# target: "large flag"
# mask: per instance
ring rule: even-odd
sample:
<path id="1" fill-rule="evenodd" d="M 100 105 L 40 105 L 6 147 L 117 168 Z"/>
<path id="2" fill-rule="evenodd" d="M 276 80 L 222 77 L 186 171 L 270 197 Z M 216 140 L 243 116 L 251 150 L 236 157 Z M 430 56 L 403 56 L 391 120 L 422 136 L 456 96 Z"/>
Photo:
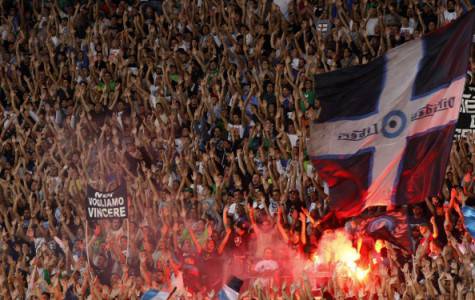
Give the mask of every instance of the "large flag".
<path id="1" fill-rule="evenodd" d="M 367 207 L 399 205 L 422 201 L 427 196 L 437 194 L 442 185 L 455 125 L 457 121 L 469 58 L 475 17 L 475 11 L 471 11 L 456 21 L 420 39 L 408 42 L 399 47 L 390 50 L 383 56 L 367 64 L 316 76 L 316 93 L 322 108 L 318 122 L 312 123 L 309 151 L 315 167 L 330 189 L 330 206 L 339 218 L 355 216 Z"/>

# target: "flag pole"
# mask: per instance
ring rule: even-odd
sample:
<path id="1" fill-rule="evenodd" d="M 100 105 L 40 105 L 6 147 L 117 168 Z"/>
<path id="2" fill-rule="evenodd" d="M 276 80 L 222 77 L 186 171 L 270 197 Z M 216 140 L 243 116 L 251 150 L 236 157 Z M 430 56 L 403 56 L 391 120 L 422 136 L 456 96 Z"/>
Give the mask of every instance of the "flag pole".
<path id="1" fill-rule="evenodd" d="M 89 246 L 88 229 L 88 221 L 86 217 L 86 221 L 85 226 L 86 224 L 85 233 L 86 251 L 86 255 L 88 267 L 89 270 L 91 266 L 91 264 L 90 266 L 89 251 Z M 92 280 L 92 275 L 90 271 L 89 274 Z"/>
<path id="2" fill-rule="evenodd" d="M 175 292 L 176 292 L 177 288 L 176 286 L 175 286 L 166 299 L 167 300 L 171 299 Z"/>
<path id="3" fill-rule="evenodd" d="M 126 266 L 128 262 L 129 252 L 130 237 L 129 224 L 128 218 L 126 219 L 127 223 L 127 247 L 126 262 Z"/>

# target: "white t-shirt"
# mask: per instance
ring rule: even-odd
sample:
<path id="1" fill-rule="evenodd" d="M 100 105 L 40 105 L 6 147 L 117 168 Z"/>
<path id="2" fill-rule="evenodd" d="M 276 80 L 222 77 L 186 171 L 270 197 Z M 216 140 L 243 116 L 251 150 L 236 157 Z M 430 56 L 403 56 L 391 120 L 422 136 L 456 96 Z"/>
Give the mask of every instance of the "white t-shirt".
<path id="1" fill-rule="evenodd" d="M 179 153 L 181 153 L 183 149 L 183 143 L 181 139 L 175 139 L 176 151 Z"/>
<path id="2" fill-rule="evenodd" d="M 445 10 L 444 13 L 444 18 L 446 22 L 450 22 L 456 19 L 457 18 L 457 14 L 454 10 L 454 12 L 450 12 L 447 10 Z"/>
<path id="3" fill-rule="evenodd" d="M 414 28 L 410 27 L 401 27 L 400 29 L 400 33 L 403 34 L 408 34 L 412 35 L 414 31 Z"/>
<path id="4" fill-rule="evenodd" d="M 232 130 L 230 129 L 237 129 L 239 133 L 240 138 L 243 138 L 244 130 L 243 126 L 242 125 L 238 125 L 228 124 L 227 128 L 229 132 L 230 131 Z"/>
<path id="5" fill-rule="evenodd" d="M 292 147 L 296 147 L 298 138 L 299 137 L 295 134 L 287 134 L 289 139 L 292 146 Z"/>
<path id="6" fill-rule="evenodd" d="M 254 270 L 259 273 L 262 272 L 274 271 L 278 269 L 278 263 L 274 260 L 260 260 L 255 266 Z"/>
<path id="7" fill-rule="evenodd" d="M 366 32 L 368 36 L 374 36 L 375 34 L 375 29 L 378 24 L 378 18 L 370 18 L 367 23 L 366 26 Z"/>

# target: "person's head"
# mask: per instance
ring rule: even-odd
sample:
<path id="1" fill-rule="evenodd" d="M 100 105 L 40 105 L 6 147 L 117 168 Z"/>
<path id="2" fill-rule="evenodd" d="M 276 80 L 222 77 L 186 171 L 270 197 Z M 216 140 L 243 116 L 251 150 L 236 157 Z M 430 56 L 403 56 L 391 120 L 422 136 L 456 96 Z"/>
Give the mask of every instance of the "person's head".
<path id="1" fill-rule="evenodd" d="M 248 226 L 246 222 L 242 221 L 238 221 L 234 227 L 235 232 L 240 236 L 241 236 L 245 235 L 248 231 Z"/>
<path id="2" fill-rule="evenodd" d="M 282 90 L 282 94 L 285 98 L 286 97 L 290 96 L 291 92 L 291 88 L 287 85 L 284 85 L 283 89 Z"/>
<path id="3" fill-rule="evenodd" d="M 214 60 L 213 59 L 210 63 L 210 70 L 213 71 L 217 70 L 218 68 L 217 62 Z"/>
<path id="4" fill-rule="evenodd" d="M 95 258 L 94 265 L 99 269 L 104 269 L 106 266 L 106 257 L 101 253 L 99 253 Z"/>
<path id="5" fill-rule="evenodd" d="M 273 226 L 272 222 L 266 217 L 264 218 L 263 218 L 261 226 L 260 226 L 262 231 L 266 232 L 270 232 L 268 231 L 272 230 Z"/>
<path id="6" fill-rule="evenodd" d="M 425 224 L 423 224 L 418 227 L 418 228 L 421 235 L 424 236 L 430 231 L 429 227 Z"/>
<path id="7" fill-rule="evenodd" d="M 298 191 L 294 189 L 295 190 L 291 190 L 289 196 L 290 200 L 294 202 L 298 200 L 299 196 L 299 195 Z"/>
<path id="8" fill-rule="evenodd" d="M 216 247 L 216 243 L 214 239 L 209 238 L 206 243 L 206 251 L 210 253 L 215 251 Z"/>
<path id="9" fill-rule="evenodd" d="M 450 12 L 454 12 L 455 10 L 455 6 L 454 1 L 450 0 L 447 3 L 447 11 Z"/>
<path id="10" fill-rule="evenodd" d="M 113 219 L 111 222 L 111 226 L 113 230 L 119 230 L 121 228 L 122 222 L 120 219 Z"/>
<path id="11" fill-rule="evenodd" d="M 263 257 L 264 259 L 269 260 L 273 259 L 274 254 L 274 250 L 273 252 L 272 248 L 268 247 L 264 249 L 264 253 Z"/>
<path id="12" fill-rule="evenodd" d="M 191 255 L 187 256 L 185 256 L 184 261 L 185 264 L 190 265 L 194 265 L 196 264 L 196 260 L 195 256 Z"/>
<path id="13" fill-rule="evenodd" d="M 242 191 L 239 189 L 235 190 L 233 193 L 233 197 L 235 202 L 240 202 L 242 200 L 243 194 L 242 196 Z"/>
<path id="14" fill-rule="evenodd" d="M 441 204 L 441 199 L 437 196 L 432 196 L 431 199 L 432 204 L 435 206 L 440 206 Z"/>
<path id="15" fill-rule="evenodd" d="M 308 80 L 305 80 L 304 86 L 306 90 L 310 90 L 312 89 L 312 85 L 313 85 L 311 80 L 307 79 Z"/>
<path id="16" fill-rule="evenodd" d="M 194 226 L 196 230 L 196 232 L 203 232 L 205 229 L 205 220 L 201 219 L 197 221 Z"/>
<path id="17" fill-rule="evenodd" d="M 300 241 L 300 232 L 295 230 L 292 230 L 290 233 L 290 235 L 289 239 L 292 244 L 298 244 Z"/>
<path id="18" fill-rule="evenodd" d="M 422 216 L 423 212 L 421 207 L 419 205 L 415 205 L 412 209 L 413 215 L 418 218 Z"/>
<path id="19" fill-rule="evenodd" d="M 274 90 L 274 86 L 273 83 L 269 82 L 268 84 L 267 82 L 266 88 L 266 92 L 270 94 L 273 94 Z"/>
<path id="20" fill-rule="evenodd" d="M 232 115 L 232 120 L 233 124 L 240 124 L 241 122 L 240 116 L 236 113 Z"/>
<path id="21" fill-rule="evenodd" d="M 202 35 L 205 36 L 209 34 L 210 30 L 209 26 L 205 24 L 204 26 L 203 24 L 202 31 Z"/>
<path id="22" fill-rule="evenodd" d="M 163 270 L 160 269 L 153 273 L 153 277 L 154 281 L 160 284 L 165 282 L 166 280 Z"/>
<path id="23" fill-rule="evenodd" d="M 85 249 L 84 247 L 84 243 L 82 239 L 77 239 L 74 244 L 74 249 L 77 251 L 81 251 Z"/>
<path id="24" fill-rule="evenodd" d="M 190 240 L 186 239 L 185 239 L 182 244 L 182 251 L 188 253 L 190 253 L 192 250 L 192 248 Z"/>
<path id="25" fill-rule="evenodd" d="M 158 243 L 158 249 L 161 251 L 163 251 L 167 249 L 167 243 L 165 239 L 163 237 Z"/>
<path id="26" fill-rule="evenodd" d="M 272 199 L 274 199 L 274 201 L 280 201 L 280 193 L 278 189 L 273 189 L 272 192 Z"/>
<path id="27" fill-rule="evenodd" d="M 115 272 L 113 273 L 112 273 L 110 281 L 112 286 L 115 286 L 120 283 L 121 277 L 119 273 Z"/>
<path id="28" fill-rule="evenodd" d="M 288 124 L 287 131 L 289 134 L 296 134 L 296 130 L 295 129 L 294 124 Z"/>
<path id="29" fill-rule="evenodd" d="M 431 254 L 436 255 L 438 256 L 441 252 L 440 242 L 439 244 L 438 240 L 434 239 L 435 240 L 431 240 L 429 244 L 429 249 L 431 253 Z"/>
<path id="30" fill-rule="evenodd" d="M 103 111 L 103 107 L 101 103 L 96 103 L 94 106 L 94 111 L 97 113 L 99 113 Z"/>
<path id="31" fill-rule="evenodd" d="M 260 181 L 260 178 L 258 174 L 254 174 L 252 177 L 252 184 L 254 185 L 258 185 Z"/>
<path id="32" fill-rule="evenodd" d="M 150 6 L 145 6 L 145 13 L 146 17 L 151 18 L 155 15 L 153 8 Z"/>
<path id="33" fill-rule="evenodd" d="M 368 13 L 369 17 L 373 18 L 374 17 L 377 15 L 377 12 L 375 8 L 374 7 L 370 7 L 368 11 Z"/>
<path id="34" fill-rule="evenodd" d="M 137 284 L 135 285 L 137 290 L 139 290 L 143 287 L 145 282 L 143 277 L 141 276 L 136 276 L 135 283 Z"/>
<path id="35" fill-rule="evenodd" d="M 466 163 L 464 166 L 464 170 L 465 174 L 470 174 L 470 176 L 473 172 L 473 164 L 471 163 Z"/>
<path id="36" fill-rule="evenodd" d="M 126 249 L 127 247 L 127 237 L 126 235 L 122 235 L 120 238 L 120 248 L 122 249 Z"/>

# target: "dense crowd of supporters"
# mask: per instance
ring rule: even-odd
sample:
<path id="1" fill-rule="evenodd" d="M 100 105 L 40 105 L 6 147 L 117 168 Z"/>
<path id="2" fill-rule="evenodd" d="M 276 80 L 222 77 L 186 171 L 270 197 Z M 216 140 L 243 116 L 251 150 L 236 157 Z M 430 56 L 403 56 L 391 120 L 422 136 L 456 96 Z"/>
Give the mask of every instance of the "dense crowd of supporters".
<path id="1" fill-rule="evenodd" d="M 319 221 L 328 211 L 328 187 L 313 169 L 306 151 L 309 124 L 319 116 L 319 104 L 314 91 L 315 74 L 366 63 L 396 46 L 453 21 L 472 7 L 468 0 L 454 1 L 293 0 L 283 9 L 271 1 L 216 0 L 84 1 L 0 1 L 0 232 L 0 299 L 137 299 L 150 288 L 166 291 L 179 287 L 175 297 L 212 299 L 230 274 L 245 280 L 241 293 L 243 298 L 310 297 L 300 274 L 294 269 L 298 261 L 310 260 L 325 229 Z M 355 289 L 342 287 L 334 277 L 322 289 L 323 296 L 390 299 L 475 299 L 475 243 L 464 227 L 460 206 L 475 201 L 475 177 L 471 163 L 475 158 L 475 140 L 470 135 L 454 144 L 445 184 L 440 195 L 408 209 L 416 250 L 413 256 L 386 242 L 381 245 L 383 251 L 368 254 L 379 262 L 367 277 L 370 283 Z M 87 184 L 101 191 L 111 191 L 123 180 L 127 183 L 129 220 L 86 221 L 85 196 Z"/>

